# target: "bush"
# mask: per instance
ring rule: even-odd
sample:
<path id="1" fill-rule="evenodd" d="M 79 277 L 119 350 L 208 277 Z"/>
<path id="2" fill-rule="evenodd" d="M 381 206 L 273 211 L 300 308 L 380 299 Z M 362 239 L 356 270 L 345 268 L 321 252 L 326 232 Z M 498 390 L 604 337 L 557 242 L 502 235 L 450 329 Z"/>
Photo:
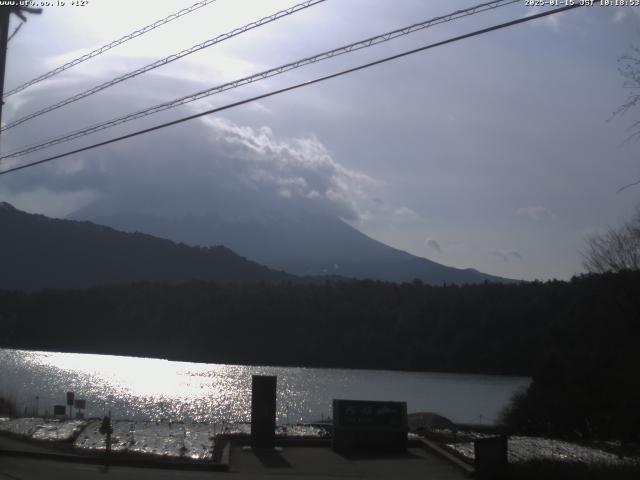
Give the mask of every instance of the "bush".
<path id="1" fill-rule="evenodd" d="M 638 383 L 632 370 L 623 364 L 616 369 L 610 367 L 597 355 L 590 357 L 580 354 L 562 360 L 552 359 L 546 361 L 538 368 L 528 389 L 513 396 L 509 406 L 501 413 L 500 422 L 511 432 L 529 435 L 579 439 L 620 440 L 624 442 L 636 442 L 640 440 L 640 414 L 637 407 L 640 401 Z"/>
<path id="2" fill-rule="evenodd" d="M 0 415 L 9 416 L 13 417 L 17 415 L 17 409 L 16 405 L 14 401 L 0 396 Z"/>

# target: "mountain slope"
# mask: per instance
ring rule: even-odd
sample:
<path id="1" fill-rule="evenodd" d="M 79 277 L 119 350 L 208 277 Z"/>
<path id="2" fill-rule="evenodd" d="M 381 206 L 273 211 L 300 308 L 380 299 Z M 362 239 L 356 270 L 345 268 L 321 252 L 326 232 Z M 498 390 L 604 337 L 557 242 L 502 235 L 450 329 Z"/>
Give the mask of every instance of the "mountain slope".
<path id="1" fill-rule="evenodd" d="M 104 284 L 120 284 L 144 280 L 176 283 L 194 279 L 244 283 L 264 281 L 269 282 L 281 282 L 296 278 L 281 272 L 277 272 L 243 258 L 224 247 L 196 248 L 139 233 L 126 233 L 93 223 L 53 219 L 40 215 L 29 214 L 16 209 L 8 203 L 1 202 L 0 210 L 0 289 L 78 288 Z"/>
<path id="2" fill-rule="evenodd" d="M 120 230 L 134 232 L 138 231 L 193 245 L 225 245 L 242 255 L 273 268 L 280 269 L 296 275 L 318 275 L 329 274 L 362 279 L 366 278 L 385 281 L 406 282 L 419 279 L 428 284 L 439 285 L 445 283 L 457 284 L 491 282 L 512 282 L 512 280 L 486 274 L 473 269 L 459 269 L 443 265 L 391 247 L 369 237 L 337 218 L 315 213 L 288 213 L 268 211 L 257 212 L 243 217 L 225 218 L 217 214 L 178 217 L 171 219 L 151 214 L 127 213 L 105 215 L 89 208 L 75 214 L 74 218 L 88 219 Z"/>

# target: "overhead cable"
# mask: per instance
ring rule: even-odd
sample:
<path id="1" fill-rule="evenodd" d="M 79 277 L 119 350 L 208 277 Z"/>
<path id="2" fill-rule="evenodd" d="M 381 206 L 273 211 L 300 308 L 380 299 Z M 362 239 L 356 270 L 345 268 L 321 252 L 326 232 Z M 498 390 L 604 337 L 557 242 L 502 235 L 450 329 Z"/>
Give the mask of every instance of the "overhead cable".
<path id="1" fill-rule="evenodd" d="M 78 138 L 159 112 L 173 108 L 216 94 L 264 79 L 275 76 L 300 67 L 366 48 L 437 25 L 507 5 L 520 2 L 520 0 L 498 0 L 480 4 L 473 7 L 457 11 L 359 41 L 257 73 L 237 80 L 213 87 L 107 121 L 87 127 L 35 144 L 24 147 L 12 152 L 0 155 L 0 160 L 8 158 L 14 158 Z"/>
<path id="2" fill-rule="evenodd" d="M 88 53 L 74 59 L 58 67 L 16 87 L 4 94 L 3 98 L 6 98 L 23 90 L 35 84 L 52 77 L 81 63 L 105 52 L 115 47 L 157 28 L 207 5 L 217 0 L 202 0 L 188 7 L 156 21 L 151 24 L 130 33 L 120 38 L 102 46 Z"/>
<path id="3" fill-rule="evenodd" d="M 496 25 L 427 45 L 334 73 L 246 99 L 184 117 L 168 122 L 117 137 L 40 160 L 10 168 L 0 172 L 1 176 L 75 154 L 148 133 L 242 105 L 314 84 L 355 72 L 420 52 L 462 40 L 494 31 L 584 6 L 580 4 L 573 4 L 539 13 Z"/>
<path id="4" fill-rule="evenodd" d="M 186 56 L 214 45 L 256 28 L 290 15 L 317 4 L 326 0 L 306 0 L 306 1 L 253 22 L 190 47 L 179 52 L 168 56 L 84 91 L 73 96 L 11 122 L 0 128 L 0 131 L 5 131 L 23 123 L 94 94 L 112 86 L 178 60 Z"/>

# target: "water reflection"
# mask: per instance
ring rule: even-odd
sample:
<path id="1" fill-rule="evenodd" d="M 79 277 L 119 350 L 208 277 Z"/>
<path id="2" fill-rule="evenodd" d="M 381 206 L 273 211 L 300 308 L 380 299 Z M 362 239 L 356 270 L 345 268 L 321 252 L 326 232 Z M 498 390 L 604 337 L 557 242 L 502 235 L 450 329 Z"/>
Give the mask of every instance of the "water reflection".
<path id="1" fill-rule="evenodd" d="M 515 390 L 528 384 L 527 378 L 406 372 L 266 367 L 195 363 L 105 355 L 35 352 L 0 349 L 0 393 L 14 398 L 20 408 L 39 409 L 39 413 L 52 412 L 53 404 L 64 404 L 64 391 L 74 390 L 77 398 L 87 399 L 86 416 L 101 416 L 110 410 L 115 417 L 135 420 L 216 422 L 220 424 L 248 421 L 250 417 L 251 376 L 255 374 L 278 375 L 278 423 L 311 422 L 330 416 L 331 400 L 337 398 L 407 401 L 409 411 L 433 411 L 460 422 L 473 422 L 482 417 L 485 422 L 492 422 Z"/>

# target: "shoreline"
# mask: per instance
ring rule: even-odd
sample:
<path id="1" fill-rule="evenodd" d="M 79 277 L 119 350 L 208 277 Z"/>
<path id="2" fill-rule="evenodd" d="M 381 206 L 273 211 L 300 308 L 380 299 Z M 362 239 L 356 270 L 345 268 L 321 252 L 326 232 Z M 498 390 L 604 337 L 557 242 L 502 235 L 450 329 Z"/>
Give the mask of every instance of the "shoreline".
<path id="1" fill-rule="evenodd" d="M 63 354 L 107 356 L 145 360 L 152 360 L 201 365 L 216 365 L 234 367 L 263 368 L 281 368 L 311 370 L 338 370 L 376 372 L 405 373 L 417 373 L 437 375 L 452 375 L 503 378 L 511 380 L 531 380 L 532 376 L 525 374 L 510 374 L 495 372 L 491 372 L 435 370 L 420 370 L 385 368 L 354 367 L 289 364 L 232 363 L 203 360 L 183 359 L 167 357 L 142 356 L 125 353 L 115 353 L 80 351 L 63 351 L 52 349 L 30 348 L 0 345 L 0 350 L 8 350 L 38 354 Z"/>

